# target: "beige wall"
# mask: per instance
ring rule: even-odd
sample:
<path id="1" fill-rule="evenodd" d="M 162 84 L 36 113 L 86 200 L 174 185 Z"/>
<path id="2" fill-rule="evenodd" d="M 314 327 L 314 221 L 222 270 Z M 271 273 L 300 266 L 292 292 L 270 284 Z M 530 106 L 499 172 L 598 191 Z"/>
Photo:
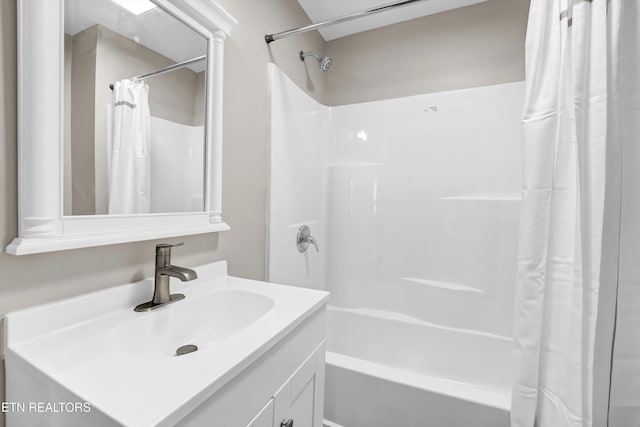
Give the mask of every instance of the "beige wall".
<path id="1" fill-rule="evenodd" d="M 524 80 L 524 42 L 529 0 L 490 0 L 479 4 L 360 33 L 328 42 L 324 51 L 335 59 L 331 70 L 326 73 L 326 91 L 325 99 L 328 105 L 339 105 L 426 93 Z"/>
<path id="2" fill-rule="evenodd" d="M 268 46 L 264 42 L 263 35 L 310 23 L 295 0 L 217 0 L 239 23 L 225 46 L 223 216 L 233 229 L 218 235 L 200 235 L 166 240 L 187 243 L 174 253 L 176 264 L 188 266 L 227 258 L 231 274 L 258 279 L 264 279 L 267 154 L 269 126 L 267 64 L 274 61 L 297 84 L 322 103 L 334 104 L 523 79 L 523 42 L 527 0 L 495 0 L 463 10 L 439 15 L 441 22 L 435 17 L 420 19 L 331 42 L 326 45 L 318 34 L 312 33 L 277 41 Z M 19 257 L 0 253 L 0 315 L 14 310 L 135 280 L 152 274 L 155 241 L 150 241 Z M 16 9 L 15 0 L 0 2 L 0 41 L 2 49 L 0 99 L 0 170 L 3 175 L 0 181 L 0 243 L 5 246 L 17 235 L 16 58 Z M 331 70 L 323 74 L 318 67 L 301 64 L 297 56 L 300 49 L 332 54 L 335 62 Z"/>
<path id="3" fill-rule="evenodd" d="M 72 37 L 66 34 L 64 36 L 64 88 L 63 127 L 64 147 L 63 160 L 64 164 L 63 187 L 64 194 L 63 205 L 63 211 L 65 215 L 71 215 L 72 211 L 72 185 L 71 162 L 71 118 L 69 113 L 71 110 L 71 80 L 72 58 Z"/>
<path id="4" fill-rule="evenodd" d="M 322 53 L 324 41 L 317 33 L 307 33 L 302 36 L 286 39 L 267 45 L 263 42 L 265 34 L 284 30 L 308 23 L 308 19 L 295 0 L 272 0 L 266 1 L 238 0 L 218 0 L 220 4 L 240 22 L 225 45 L 224 123 L 223 168 L 223 216 L 233 229 L 220 235 L 220 241 L 232 272 L 248 277 L 264 278 L 265 263 L 267 168 L 268 135 L 269 127 L 267 65 L 271 60 L 280 67 L 300 86 L 317 99 L 322 100 L 324 85 L 322 73 L 316 66 L 308 71 L 298 59 L 299 49 L 312 50 Z"/>
<path id="5" fill-rule="evenodd" d="M 16 7 L 15 2 L 0 2 L 0 49 L 4 53 L 0 57 L 0 200 L 0 243 L 5 247 L 17 233 L 17 146 L 16 142 L 17 134 L 16 124 L 17 119 L 16 60 Z M 3 289 L 13 282 L 15 276 L 19 276 L 19 271 L 16 267 L 8 268 L 6 262 L 8 255 L 0 253 L 0 270 L 7 276 L 0 278 L 0 302 L 8 301 L 9 297 Z M 4 401 L 4 358 L 0 366 L 0 401 Z M 0 320 L 0 341 L 4 342 L 4 325 Z M 4 427 L 4 415 L 0 413 L 0 427 Z M 7 308 L 2 313 L 7 313 Z"/>
<path id="6" fill-rule="evenodd" d="M 71 66 L 70 121 L 71 137 L 70 142 L 71 150 L 72 202 L 72 215 L 86 215 L 95 213 L 95 178 L 94 169 L 95 147 L 94 143 L 95 125 L 95 88 L 97 28 L 94 26 L 79 33 L 72 37 Z"/>
<path id="7" fill-rule="evenodd" d="M 205 99 L 204 99 L 206 91 L 205 76 L 205 72 L 203 71 L 196 74 L 196 81 L 194 89 L 194 120 L 193 125 L 198 126 L 205 124 Z"/>

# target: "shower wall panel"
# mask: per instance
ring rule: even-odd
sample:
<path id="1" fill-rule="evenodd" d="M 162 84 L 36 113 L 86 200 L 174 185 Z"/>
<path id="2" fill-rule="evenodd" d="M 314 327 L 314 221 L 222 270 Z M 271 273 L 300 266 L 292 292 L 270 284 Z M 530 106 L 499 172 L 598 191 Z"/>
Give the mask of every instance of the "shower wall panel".
<path id="1" fill-rule="evenodd" d="M 333 305 L 386 311 L 457 328 L 475 329 L 511 337 L 514 288 L 516 273 L 517 234 L 521 193 L 521 138 L 520 119 L 524 93 L 523 82 L 415 96 L 332 108 L 333 138 L 330 143 L 329 169 L 329 248 L 327 277 Z"/>
<path id="2" fill-rule="evenodd" d="M 326 289 L 325 274 L 325 258 L 327 253 L 326 228 L 326 168 L 330 127 L 330 108 L 319 104 L 298 87 L 273 64 L 269 64 L 269 73 L 271 92 L 271 125 L 269 179 L 267 257 L 267 281 L 301 286 L 317 289 Z M 319 248 L 318 253 L 312 245 L 303 254 L 298 251 L 296 243 L 297 231 L 301 225 L 307 225 Z"/>
<path id="3" fill-rule="evenodd" d="M 151 212 L 200 212 L 204 210 L 204 126 L 190 126 L 151 116 Z"/>
<path id="4" fill-rule="evenodd" d="M 475 330 L 511 337 L 521 186 L 521 134 L 520 119 L 525 87 L 521 82 L 328 108 L 315 102 L 272 65 L 272 112 L 268 268 L 270 281 L 328 289 L 332 292 L 331 305 L 347 308 L 357 308 L 408 321 L 426 321 L 454 328 Z M 320 253 L 311 248 L 303 255 L 295 249 L 295 232 L 301 223 L 307 223 L 319 243 Z"/>

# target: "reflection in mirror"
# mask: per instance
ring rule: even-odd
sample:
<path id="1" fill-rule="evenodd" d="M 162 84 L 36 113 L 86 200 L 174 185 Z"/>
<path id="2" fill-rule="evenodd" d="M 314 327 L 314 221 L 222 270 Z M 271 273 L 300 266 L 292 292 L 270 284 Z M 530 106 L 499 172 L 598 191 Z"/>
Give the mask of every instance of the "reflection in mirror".
<path id="1" fill-rule="evenodd" d="M 192 212 L 204 211 L 205 143 L 204 129 L 205 111 L 205 73 L 207 40 L 188 26 L 147 0 L 128 0 L 124 3 L 147 3 L 147 9 L 130 11 L 112 0 L 65 0 L 64 71 L 64 215 L 77 215 Z M 203 58 L 181 66 L 170 66 L 199 57 Z M 168 67 L 170 71 L 153 74 Z"/>

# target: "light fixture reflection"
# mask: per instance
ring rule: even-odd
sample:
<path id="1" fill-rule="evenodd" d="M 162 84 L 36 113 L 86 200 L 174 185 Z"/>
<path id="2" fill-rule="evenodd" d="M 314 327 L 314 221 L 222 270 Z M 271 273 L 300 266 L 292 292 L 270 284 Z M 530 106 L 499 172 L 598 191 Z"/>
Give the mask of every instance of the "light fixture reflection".
<path id="1" fill-rule="evenodd" d="M 111 0 L 117 4 L 121 7 L 136 15 L 142 14 L 152 9 L 157 7 L 155 4 L 148 0 Z"/>

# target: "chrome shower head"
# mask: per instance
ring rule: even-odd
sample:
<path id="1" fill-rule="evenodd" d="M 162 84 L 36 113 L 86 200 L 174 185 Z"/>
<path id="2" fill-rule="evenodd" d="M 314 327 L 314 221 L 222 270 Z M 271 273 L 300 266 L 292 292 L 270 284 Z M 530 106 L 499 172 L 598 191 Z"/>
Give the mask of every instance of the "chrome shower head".
<path id="1" fill-rule="evenodd" d="M 320 56 L 312 52 L 303 52 L 302 49 L 299 53 L 300 60 L 304 62 L 304 61 L 307 56 L 311 56 L 316 59 L 319 63 L 320 69 L 324 72 L 328 71 L 331 66 L 333 61 L 331 57 L 327 56 Z"/>
<path id="2" fill-rule="evenodd" d="M 324 72 L 328 71 L 330 68 L 332 64 L 332 58 L 328 56 L 325 56 L 321 58 L 320 63 L 320 69 Z"/>

